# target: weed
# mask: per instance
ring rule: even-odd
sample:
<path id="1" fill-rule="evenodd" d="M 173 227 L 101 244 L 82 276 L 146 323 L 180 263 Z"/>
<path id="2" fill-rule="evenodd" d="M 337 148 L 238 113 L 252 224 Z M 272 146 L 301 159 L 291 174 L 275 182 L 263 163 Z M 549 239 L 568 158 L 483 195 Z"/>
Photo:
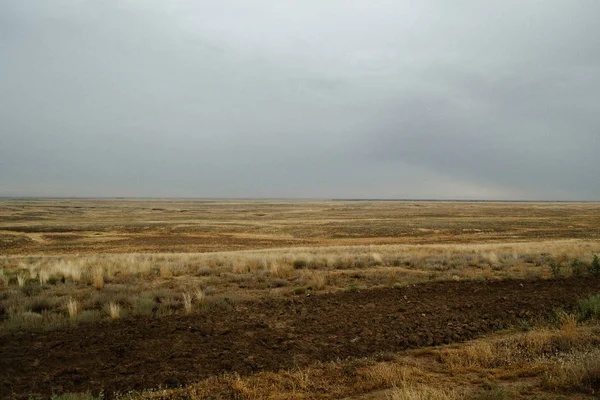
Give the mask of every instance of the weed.
<path id="1" fill-rule="evenodd" d="M 585 263 L 584 263 L 577 258 L 572 261 L 571 265 L 572 275 L 576 277 L 581 277 L 583 274 L 585 270 Z"/>
<path id="2" fill-rule="evenodd" d="M 586 299 L 580 300 L 579 305 L 579 316 L 580 320 L 596 319 L 600 319 L 600 294 L 596 294 L 591 296 Z"/>
<path id="3" fill-rule="evenodd" d="M 592 262 L 589 266 L 589 273 L 593 276 L 600 276 L 600 260 L 598 256 L 599 255 L 594 255 Z"/>
<path id="4" fill-rule="evenodd" d="M 561 272 L 563 268 L 561 264 L 555 261 L 552 261 L 550 264 L 550 269 L 553 277 L 555 278 L 560 277 L 561 273 Z"/>
<path id="5" fill-rule="evenodd" d="M 299 295 L 306 293 L 307 289 L 307 287 L 296 287 L 294 290 L 294 294 Z"/>

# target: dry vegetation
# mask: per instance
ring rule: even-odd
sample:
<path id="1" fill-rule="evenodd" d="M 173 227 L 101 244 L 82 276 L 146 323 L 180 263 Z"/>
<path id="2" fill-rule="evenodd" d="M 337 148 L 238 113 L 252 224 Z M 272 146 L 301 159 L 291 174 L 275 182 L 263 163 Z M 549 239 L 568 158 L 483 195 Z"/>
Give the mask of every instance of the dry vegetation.
<path id="1" fill-rule="evenodd" d="M 315 202 L 96 200 L 1 200 L 0 205 L 0 333 L 55 329 L 60 327 L 141 316 L 151 317 L 208 312 L 214 307 L 270 296 L 304 296 L 312 293 L 400 286 L 435 280 L 543 279 L 600 275 L 600 267 L 594 255 L 600 253 L 600 206 L 595 203 L 568 204 L 528 203 Z M 579 315 L 558 314 L 560 328 L 542 328 L 424 352 L 389 355 L 390 360 L 368 359 L 323 364 L 300 370 L 259 373 L 250 377 L 230 376 L 214 377 L 183 389 L 144 393 L 143 398 L 203 398 L 218 392 L 225 398 L 335 399 L 382 390 L 380 398 L 401 399 L 517 398 L 528 394 L 552 397 L 551 393 L 597 393 L 600 364 L 598 328 L 578 323 L 599 318 L 600 297 L 581 304 Z"/>
<path id="2" fill-rule="evenodd" d="M 96 322 L 103 319 L 116 319 L 130 315 L 169 315 L 175 313 L 190 314 L 221 303 L 274 295 L 291 296 L 320 291 L 355 290 L 387 286 L 400 286 L 432 280 L 480 280 L 564 277 L 589 274 L 595 252 L 600 252 L 600 244 L 596 241 L 558 240 L 527 243 L 512 243 L 440 245 L 393 245 L 282 249 L 234 252 L 163 254 L 119 254 L 84 256 L 6 256 L 1 259 L 0 281 L 3 286 L 0 290 L 0 330 L 49 329 L 73 322 Z"/>

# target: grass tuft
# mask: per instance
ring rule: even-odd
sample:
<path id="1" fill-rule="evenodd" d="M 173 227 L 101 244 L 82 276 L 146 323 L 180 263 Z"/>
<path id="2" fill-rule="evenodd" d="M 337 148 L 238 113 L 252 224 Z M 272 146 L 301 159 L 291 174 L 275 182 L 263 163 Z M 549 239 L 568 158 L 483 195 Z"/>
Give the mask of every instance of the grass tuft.
<path id="1" fill-rule="evenodd" d="M 79 312 L 78 307 L 78 302 L 72 298 L 69 298 L 67 305 L 68 314 L 70 319 L 73 321 L 76 319 Z"/>

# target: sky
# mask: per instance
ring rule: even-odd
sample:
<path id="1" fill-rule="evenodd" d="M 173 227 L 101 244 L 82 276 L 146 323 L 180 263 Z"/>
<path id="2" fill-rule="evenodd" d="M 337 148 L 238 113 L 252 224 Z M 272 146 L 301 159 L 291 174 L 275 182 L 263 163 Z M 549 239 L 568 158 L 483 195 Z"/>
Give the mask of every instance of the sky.
<path id="1" fill-rule="evenodd" d="M 0 0 L 0 196 L 365 198 L 527 200 L 600 200 L 600 2 L 593 0 L 507 0 L 490 2 L 475 0 L 302 0 Z"/>

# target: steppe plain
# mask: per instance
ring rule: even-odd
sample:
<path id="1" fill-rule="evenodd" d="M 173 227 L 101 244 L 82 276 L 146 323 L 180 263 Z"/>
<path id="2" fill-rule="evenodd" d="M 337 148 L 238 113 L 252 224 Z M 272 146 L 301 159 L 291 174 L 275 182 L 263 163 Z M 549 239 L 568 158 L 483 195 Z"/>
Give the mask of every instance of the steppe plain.
<path id="1" fill-rule="evenodd" d="M 139 398 L 420 399 L 596 398 L 600 389 L 600 265 L 600 203 L 468 202 L 308 200 L 83 199 L 1 199 L 0 210 L 0 398 Z"/>

